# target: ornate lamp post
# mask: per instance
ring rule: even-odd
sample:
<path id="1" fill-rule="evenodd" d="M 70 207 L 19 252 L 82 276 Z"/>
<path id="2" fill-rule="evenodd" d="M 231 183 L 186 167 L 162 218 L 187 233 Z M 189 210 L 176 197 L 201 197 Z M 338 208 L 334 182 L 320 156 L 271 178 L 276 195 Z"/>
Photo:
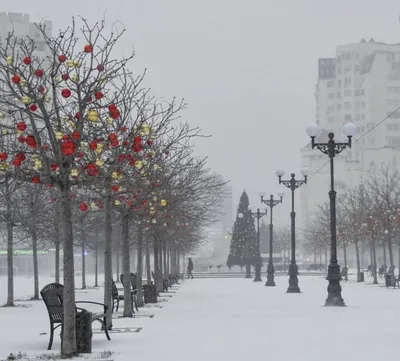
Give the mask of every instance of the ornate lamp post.
<path id="1" fill-rule="evenodd" d="M 256 212 L 253 212 L 251 208 L 250 209 L 251 215 L 256 218 L 257 222 L 257 248 L 259 257 L 259 262 L 256 264 L 255 269 L 255 275 L 254 282 L 260 282 L 262 281 L 261 276 L 261 263 L 260 242 L 260 219 L 265 215 L 267 215 L 267 209 L 263 212 L 262 213 L 258 207 Z"/>
<path id="2" fill-rule="evenodd" d="M 269 229 L 270 233 L 269 252 L 269 260 L 267 268 L 267 277 L 266 286 L 275 286 L 274 277 L 273 253 L 273 208 L 282 202 L 284 193 L 280 193 L 277 195 L 281 198 L 278 200 L 274 200 L 274 196 L 271 194 L 269 199 L 264 199 L 265 192 L 260 192 L 259 194 L 261 198 L 261 202 L 267 205 L 270 209 L 270 220 Z"/>
<path id="3" fill-rule="evenodd" d="M 289 286 L 286 293 L 300 293 L 300 289 L 298 285 L 298 267 L 296 263 L 296 251 L 295 228 L 295 220 L 296 214 L 294 208 L 294 191 L 302 185 L 307 183 L 307 178 L 308 172 L 305 170 L 302 171 L 302 175 L 304 176 L 304 180 L 296 180 L 294 172 L 293 174 L 292 172 L 290 180 L 281 180 L 285 173 L 283 170 L 277 170 L 276 174 L 279 180 L 279 184 L 282 184 L 291 190 L 292 203 L 291 208 L 291 262 L 289 268 Z"/>
<path id="4" fill-rule="evenodd" d="M 317 124 L 313 124 L 307 128 L 307 134 L 310 136 L 312 149 L 316 148 L 329 157 L 330 161 L 330 189 L 329 193 L 330 205 L 330 223 L 331 245 L 331 256 L 330 263 L 328 267 L 328 272 L 327 279 L 329 283 L 327 290 L 328 292 L 328 296 L 325 303 L 326 306 L 346 306 L 341 295 L 340 274 L 340 267 L 337 258 L 337 245 L 336 222 L 336 192 L 334 186 L 334 157 L 345 149 L 347 148 L 351 148 L 351 141 L 356 132 L 356 127 L 353 123 L 348 123 L 343 126 L 343 133 L 349 140 L 345 143 L 339 143 L 334 140 L 334 133 L 329 133 L 328 136 L 329 139 L 327 143 L 316 143 L 315 138 L 320 134 L 320 130 Z"/>

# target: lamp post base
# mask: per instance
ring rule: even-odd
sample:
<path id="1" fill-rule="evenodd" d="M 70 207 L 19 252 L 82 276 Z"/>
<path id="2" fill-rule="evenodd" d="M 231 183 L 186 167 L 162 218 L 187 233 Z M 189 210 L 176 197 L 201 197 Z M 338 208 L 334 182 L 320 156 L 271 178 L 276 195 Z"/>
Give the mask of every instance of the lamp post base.
<path id="1" fill-rule="evenodd" d="M 267 280 L 265 286 L 267 286 L 271 287 L 276 286 L 275 282 L 274 281 L 274 266 L 271 260 L 270 261 L 268 264 L 267 271 Z"/>
<path id="2" fill-rule="evenodd" d="M 247 279 L 252 278 L 251 271 L 251 265 L 246 265 L 246 270 L 245 279 Z"/>
<path id="3" fill-rule="evenodd" d="M 289 273 L 288 271 L 289 277 L 289 285 L 287 291 L 287 293 L 301 293 L 300 289 L 298 285 L 298 267 L 296 263 L 291 263 L 289 266 Z"/>
<path id="4" fill-rule="evenodd" d="M 328 296 L 325 302 L 325 306 L 333 306 L 338 307 L 336 306 L 342 307 L 346 306 L 342 297 L 341 294 L 342 289 L 340 283 L 341 278 L 340 271 L 340 266 L 336 263 L 331 262 L 328 267 L 328 272 L 327 279 L 329 283 L 327 288 Z"/>
<path id="5" fill-rule="evenodd" d="M 254 282 L 260 282 L 262 281 L 261 274 L 261 265 L 256 265 L 255 268 L 255 275 Z"/>

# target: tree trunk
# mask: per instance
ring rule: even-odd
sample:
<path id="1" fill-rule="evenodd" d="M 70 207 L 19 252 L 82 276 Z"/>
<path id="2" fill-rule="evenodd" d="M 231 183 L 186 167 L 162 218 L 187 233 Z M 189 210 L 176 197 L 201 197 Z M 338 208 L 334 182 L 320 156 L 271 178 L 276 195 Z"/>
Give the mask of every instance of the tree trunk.
<path id="1" fill-rule="evenodd" d="M 84 219 L 85 218 L 81 217 L 81 254 L 82 260 L 81 258 L 82 264 L 82 270 L 81 274 L 82 280 L 82 289 L 86 289 L 86 265 L 85 250 L 86 252 L 85 246 L 86 248 L 85 242 L 86 244 L 85 235 L 84 223 Z"/>
<path id="2" fill-rule="evenodd" d="M 167 246 L 165 238 L 163 241 L 163 276 L 164 278 L 168 278 L 168 274 L 167 257 Z"/>
<path id="3" fill-rule="evenodd" d="M 73 234 L 71 208 L 69 196 L 69 189 L 68 180 L 66 180 L 61 190 L 62 217 L 63 253 L 63 280 L 64 284 L 63 297 L 63 317 L 64 321 L 63 326 L 62 347 L 61 352 L 63 356 L 71 357 L 77 354 L 75 322 L 75 289 L 73 239 Z"/>
<path id="4" fill-rule="evenodd" d="M 163 251 L 162 240 L 159 240 L 158 242 L 158 246 L 159 264 L 158 269 L 159 271 L 157 276 L 158 288 L 159 292 L 162 292 L 163 290 Z"/>
<path id="5" fill-rule="evenodd" d="M 106 317 L 107 326 L 108 331 L 112 329 L 112 283 L 113 279 L 112 264 L 112 203 L 111 188 L 111 184 L 108 179 L 105 184 L 104 210 L 105 216 L 105 231 L 104 254 L 104 304 L 108 306 Z"/>
<path id="6" fill-rule="evenodd" d="M 60 225 L 62 221 L 60 205 L 60 201 L 56 201 L 56 208 L 55 223 L 54 228 L 55 226 L 55 234 L 56 238 L 55 243 L 55 283 L 60 283 L 60 255 L 61 241 L 63 238 L 62 234 L 62 230 L 60 229 Z"/>
<path id="7" fill-rule="evenodd" d="M 177 276 L 178 272 L 177 271 L 177 251 L 175 246 L 173 245 L 171 245 L 171 251 L 170 249 L 171 255 L 170 257 L 171 261 L 171 272 L 172 276 Z"/>
<path id="8" fill-rule="evenodd" d="M 115 281 L 118 282 L 119 282 L 120 268 L 120 249 L 119 244 L 118 242 L 116 249 L 116 272 Z"/>
<path id="9" fill-rule="evenodd" d="M 95 283 L 94 287 L 98 287 L 98 230 L 96 226 L 95 228 Z"/>
<path id="10" fill-rule="evenodd" d="M 386 235 L 385 235 L 383 243 L 383 252 L 384 260 L 384 264 L 387 268 L 387 261 L 386 246 Z"/>
<path id="11" fill-rule="evenodd" d="M 121 218 L 122 225 L 121 226 L 122 235 L 121 239 L 122 255 L 122 270 L 124 277 L 124 306 L 123 317 L 133 317 L 132 308 L 131 291 L 130 272 L 130 268 L 129 235 L 129 217 L 127 214 L 123 214 Z"/>
<path id="12" fill-rule="evenodd" d="M 371 238 L 372 254 L 372 266 L 373 280 L 373 284 L 378 284 L 377 271 L 377 264 L 376 253 L 376 249 L 374 236 L 373 234 Z"/>
<path id="13" fill-rule="evenodd" d="M 314 264 L 317 264 L 317 253 L 318 252 L 314 251 Z"/>
<path id="14" fill-rule="evenodd" d="M 344 266 L 347 266 L 347 246 L 344 242 L 343 246 L 343 250 L 344 262 Z"/>
<path id="15" fill-rule="evenodd" d="M 158 294 L 160 291 L 158 277 L 159 279 L 159 262 L 158 245 L 158 241 L 156 237 L 154 237 L 154 250 L 153 254 L 154 260 L 154 285 L 156 286 L 157 292 Z"/>
<path id="16" fill-rule="evenodd" d="M 180 253 L 178 249 L 177 252 L 177 273 L 180 277 L 181 270 L 180 272 Z"/>
<path id="17" fill-rule="evenodd" d="M 137 284 L 137 296 L 136 294 L 137 300 L 137 306 L 139 307 L 143 307 L 143 296 L 142 287 L 143 281 L 142 283 L 143 267 L 143 232 L 141 228 L 139 227 L 137 233 L 138 231 L 137 244 L 137 274 L 136 278 Z"/>
<path id="18" fill-rule="evenodd" d="M 37 234 L 36 229 L 33 229 L 31 235 L 32 239 L 32 243 L 33 263 L 34 285 L 34 294 L 33 299 L 38 301 L 39 297 L 39 275 L 38 264 L 37 243 Z M 34 228 L 36 228 L 35 225 Z"/>
<path id="19" fill-rule="evenodd" d="M 7 203 L 7 258 L 8 280 L 8 290 L 7 301 L 6 306 L 14 306 L 14 280 L 13 249 L 13 225 L 11 221 L 11 213 L 8 212 L 8 208 L 12 209 Z"/>
<path id="20" fill-rule="evenodd" d="M 394 258 L 392 242 L 392 235 L 390 234 L 388 234 L 388 244 L 389 256 L 390 266 L 393 267 L 394 265 Z"/>
<path id="21" fill-rule="evenodd" d="M 359 244 L 358 240 L 356 241 L 355 242 L 356 259 L 357 265 L 357 282 L 361 282 L 360 273 L 361 275 L 361 266 L 360 257 Z"/>
<path id="22" fill-rule="evenodd" d="M 146 266 L 147 284 L 150 285 L 151 285 L 151 269 L 150 258 L 150 254 L 149 239 L 147 239 L 145 243 L 146 261 Z"/>

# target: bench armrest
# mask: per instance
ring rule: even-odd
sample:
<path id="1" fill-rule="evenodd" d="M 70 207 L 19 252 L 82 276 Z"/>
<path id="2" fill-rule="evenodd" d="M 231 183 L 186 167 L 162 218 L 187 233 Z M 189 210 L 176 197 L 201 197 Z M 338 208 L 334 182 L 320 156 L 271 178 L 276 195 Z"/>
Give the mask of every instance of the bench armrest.
<path id="1" fill-rule="evenodd" d="M 102 303 L 90 301 L 76 301 L 75 304 L 79 304 L 77 303 L 83 304 L 81 303 L 88 304 L 93 304 L 101 306 L 103 306 L 104 310 L 104 313 L 107 313 L 108 307 L 108 306 Z"/>

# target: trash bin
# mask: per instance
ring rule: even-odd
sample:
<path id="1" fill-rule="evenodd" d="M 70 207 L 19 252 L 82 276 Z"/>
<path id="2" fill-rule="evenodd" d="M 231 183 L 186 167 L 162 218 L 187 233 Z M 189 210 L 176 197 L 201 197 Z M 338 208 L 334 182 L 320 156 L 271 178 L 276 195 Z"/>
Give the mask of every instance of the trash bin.
<path id="1" fill-rule="evenodd" d="M 147 285 L 143 285 L 144 295 L 144 301 L 146 304 L 149 303 L 157 303 L 157 293 L 156 286 L 152 284 L 153 285 L 149 285 L 145 284 Z"/>
<path id="2" fill-rule="evenodd" d="M 168 292 L 169 285 L 168 280 L 169 279 L 163 278 L 163 292 Z"/>
<path id="3" fill-rule="evenodd" d="M 76 335 L 77 351 L 80 353 L 92 353 L 92 313 L 84 309 L 80 310 L 82 311 L 76 313 Z"/>
<path id="4" fill-rule="evenodd" d="M 92 353 L 92 313 L 84 309 L 79 309 L 81 310 L 76 312 L 76 321 L 75 325 L 76 333 L 76 339 L 77 349 L 78 353 Z M 63 346 L 63 328 L 64 326 L 62 322 L 61 329 L 61 349 Z"/>
<path id="5" fill-rule="evenodd" d="M 391 278 L 391 274 L 385 274 L 385 284 L 387 288 L 391 286 L 392 283 Z"/>
<path id="6" fill-rule="evenodd" d="M 356 281 L 360 282 L 364 282 L 364 272 L 360 271 L 358 274 L 358 280 Z"/>

